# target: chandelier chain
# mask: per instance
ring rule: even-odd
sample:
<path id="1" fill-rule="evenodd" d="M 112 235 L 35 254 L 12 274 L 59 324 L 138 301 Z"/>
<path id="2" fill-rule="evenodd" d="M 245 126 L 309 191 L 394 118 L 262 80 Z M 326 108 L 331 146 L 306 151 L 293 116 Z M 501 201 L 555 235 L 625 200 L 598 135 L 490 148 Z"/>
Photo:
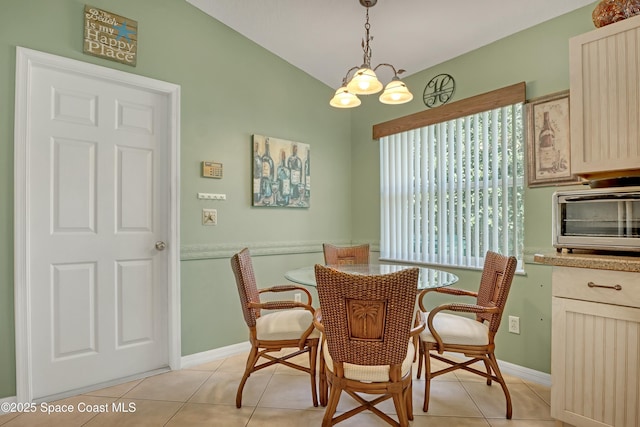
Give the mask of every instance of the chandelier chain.
<path id="1" fill-rule="evenodd" d="M 366 42 L 364 38 L 362 41 L 362 47 L 364 52 L 363 63 L 365 65 L 370 66 L 371 59 L 372 55 L 372 51 L 370 46 L 370 42 L 374 39 L 370 34 L 369 11 L 369 7 L 366 7 L 366 21 L 364 26 L 365 30 Z"/>

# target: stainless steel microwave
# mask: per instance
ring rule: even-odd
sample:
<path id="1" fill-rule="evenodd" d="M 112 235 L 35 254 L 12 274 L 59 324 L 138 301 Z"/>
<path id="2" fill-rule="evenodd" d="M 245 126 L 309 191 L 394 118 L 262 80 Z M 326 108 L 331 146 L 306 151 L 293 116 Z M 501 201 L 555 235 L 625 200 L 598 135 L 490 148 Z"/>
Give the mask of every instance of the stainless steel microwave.
<path id="1" fill-rule="evenodd" d="M 640 187 L 636 186 L 565 191 L 559 191 L 553 194 L 553 246 L 560 250 L 584 249 L 626 251 L 640 251 Z"/>

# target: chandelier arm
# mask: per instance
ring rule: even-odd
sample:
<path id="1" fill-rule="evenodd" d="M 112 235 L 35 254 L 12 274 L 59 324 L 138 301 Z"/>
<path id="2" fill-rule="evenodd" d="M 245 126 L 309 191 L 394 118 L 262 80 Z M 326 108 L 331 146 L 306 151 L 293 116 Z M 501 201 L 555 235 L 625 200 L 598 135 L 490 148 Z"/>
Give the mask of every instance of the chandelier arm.
<path id="1" fill-rule="evenodd" d="M 404 83 L 400 79 L 398 75 L 406 71 L 403 69 L 396 69 L 392 64 L 386 63 L 377 64 L 375 68 L 371 67 L 372 50 L 370 44 L 374 38 L 370 35 L 369 8 L 376 4 L 378 0 L 359 0 L 361 5 L 366 8 L 365 37 L 362 39 L 361 46 L 363 50 L 363 65 L 350 68 L 347 72 L 342 81 L 342 87 L 337 90 L 334 96 L 330 101 L 330 105 L 337 108 L 350 108 L 360 106 L 360 101 L 356 95 L 367 95 L 376 93 L 384 88 L 384 92 L 379 97 L 380 102 L 387 104 L 402 104 L 412 100 L 413 96 L 409 91 Z M 389 66 L 393 71 L 394 75 L 391 81 L 385 88 L 376 76 L 375 71 L 383 66 Z"/>
<path id="2" fill-rule="evenodd" d="M 380 63 L 382 64 L 378 64 L 375 68 L 372 69 L 375 71 L 380 67 L 382 66 L 386 66 L 391 67 L 394 73 L 394 77 L 396 77 L 400 74 L 404 73 L 405 71 L 404 69 L 400 69 L 396 70 L 396 69 L 392 64 L 386 63 Z"/>
<path id="3" fill-rule="evenodd" d="M 350 79 L 349 78 L 349 74 L 353 71 L 357 70 L 361 67 L 357 66 L 354 66 L 348 70 L 342 81 L 342 85 L 345 86 L 347 86 L 346 85 Z"/>
<path id="4" fill-rule="evenodd" d="M 387 66 L 391 68 L 393 71 L 395 76 L 396 75 L 398 74 L 394 66 L 388 63 L 380 63 L 382 64 L 379 64 L 372 70 L 376 71 L 379 67 L 383 66 Z"/>

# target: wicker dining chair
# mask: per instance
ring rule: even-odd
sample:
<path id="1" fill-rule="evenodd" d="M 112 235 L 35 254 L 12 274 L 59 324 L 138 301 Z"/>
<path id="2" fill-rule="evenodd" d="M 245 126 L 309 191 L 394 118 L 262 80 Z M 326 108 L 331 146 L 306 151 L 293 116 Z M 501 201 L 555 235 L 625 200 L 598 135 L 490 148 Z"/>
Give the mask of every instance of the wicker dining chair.
<path id="1" fill-rule="evenodd" d="M 325 265 L 356 264 L 369 264 L 369 244 L 364 244 L 356 246 L 340 247 L 325 243 L 323 246 Z"/>
<path id="2" fill-rule="evenodd" d="M 413 419 L 411 370 L 414 353 L 412 338 L 424 328 L 424 323 L 412 328 L 412 324 L 419 274 L 418 267 L 381 275 L 361 275 L 342 272 L 330 267 L 315 265 L 315 272 L 320 305 L 314 316 L 316 327 L 323 332 L 320 363 L 320 384 L 321 404 L 325 403 L 324 394 L 329 391 L 328 401 L 322 423 L 323 427 L 331 426 L 368 409 L 391 425 L 405 427 Z M 334 417 L 343 390 L 361 405 Z M 389 399 L 393 399 L 398 421 L 378 409 L 375 405 Z M 367 400 L 361 394 L 380 395 L 371 401 Z"/>
<path id="3" fill-rule="evenodd" d="M 239 294 L 244 318 L 249 329 L 249 337 L 251 348 L 246 364 L 245 371 L 237 390 L 236 399 L 236 407 L 241 408 L 243 389 L 251 373 L 278 363 L 310 374 L 313 406 L 318 406 L 316 383 L 316 364 L 320 334 L 314 327 L 313 316 L 312 297 L 307 289 L 294 285 L 283 285 L 257 289 L 250 251 L 246 248 L 231 257 L 231 266 L 234 273 Z M 307 298 L 307 303 L 284 300 L 261 302 L 260 295 L 266 293 L 290 292 L 294 290 L 304 292 Z M 309 367 L 294 363 L 288 360 L 303 353 L 308 353 Z M 285 354 L 281 354 L 277 357 L 270 353 L 279 352 L 283 349 L 294 349 Z M 258 364 L 261 358 L 267 360 Z M 262 310 L 270 310 L 265 315 Z"/>
<path id="4" fill-rule="evenodd" d="M 517 264 L 516 258 L 512 256 L 506 257 L 490 251 L 486 255 L 480 285 L 478 292 L 446 287 L 423 289 L 417 298 L 426 328 L 419 335 L 419 362 L 417 375 L 420 379 L 423 361 L 425 368 L 425 390 L 423 411 L 428 412 L 431 380 L 435 377 L 458 369 L 462 369 L 485 377 L 487 386 L 493 381 L 500 383 L 506 399 L 506 419 L 512 419 L 512 401 L 505 381 L 501 373 L 494 353 L 495 347 L 494 339 L 498 330 Z M 425 310 L 423 298 L 429 292 L 436 292 L 456 296 L 467 296 L 476 298 L 475 304 L 453 303 L 440 305 L 430 311 Z M 432 372 L 430 362 L 431 358 L 444 362 L 450 365 L 445 368 Z M 452 353 L 462 353 L 467 359 L 461 360 L 443 355 L 444 351 Z M 481 371 L 469 365 L 479 361 L 483 361 L 486 372 Z M 475 319 L 447 313 L 443 311 L 475 314 Z"/>

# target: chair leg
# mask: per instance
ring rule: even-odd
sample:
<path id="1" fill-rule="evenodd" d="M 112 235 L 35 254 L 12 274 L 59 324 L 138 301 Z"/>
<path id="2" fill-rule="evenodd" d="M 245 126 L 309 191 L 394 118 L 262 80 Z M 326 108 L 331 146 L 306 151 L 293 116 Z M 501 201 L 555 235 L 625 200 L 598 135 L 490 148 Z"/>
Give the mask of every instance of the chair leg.
<path id="1" fill-rule="evenodd" d="M 318 355 L 318 345 L 313 345 L 309 347 L 309 360 L 311 381 L 312 399 L 314 407 L 318 407 L 318 398 L 316 386 L 316 362 Z"/>
<path id="2" fill-rule="evenodd" d="M 319 353 L 320 364 L 319 362 L 319 383 L 320 405 L 326 407 L 328 403 L 328 387 L 326 369 L 326 362 L 323 355 L 322 344 L 321 342 L 320 346 Z"/>
<path id="3" fill-rule="evenodd" d="M 408 422 L 408 415 L 407 410 L 405 390 L 392 394 L 394 404 L 400 427 L 408 427 L 409 423 Z"/>
<path id="4" fill-rule="evenodd" d="M 498 366 L 497 361 L 493 352 L 488 354 L 490 365 L 494 372 L 496 377 L 502 388 L 505 395 L 507 408 L 506 409 L 506 419 L 512 419 L 512 403 L 510 395 L 505 381 Z"/>
<path id="5" fill-rule="evenodd" d="M 408 388 L 405 390 L 404 395 L 406 403 L 408 420 L 412 421 L 414 419 L 413 412 L 413 404 L 412 397 L 413 393 L 412 388 L 412 380 L 409 384 Z"/>
<path id="6" fill-rule="evenodd" d="M 424 344 L 421 340 L 419 340 L 418 345 L 418 359 L 417 374 L 415 378 L 420 379 L 422 371 L 422 365 L 425 352 L 424 347 L 423 348 Z"/>
<path id="7" fill-rule="evenodd" d="M 486 380 L 486 384 L 489 386 L 490 386 L 492 382 L 491 378 L 492 372 L 490 365 L 487 359 L 485 359 L 483 360 L 485 365 L 486 371 L 488 375 Z"/>
<path id="8" fill-rule="evenodd" d="M 322 422 L 322 427 L 329 427 L 333 425 L 333 417 L 336 411 L 340 398 L 342 390 L 332 385 L 329 389 L 329 396 L 327 405 L 324 416 Z"/>
<path id="9" fill-rule="evenodd" d="M 425 391 L 423 405 L 423 412 L 428 412 L 430 394 L 431 372 L 429 351 L 425 349 L 424 351 L 425 355 L 424 357 L 425 371 Z"/>
<path id="10" fill-rule="evenodd" d="M 244 373 L 238 388 L 236 396 L 236 407 L 241 409 L 242 401 L 242 395 L 243 389 L 258 359 L 258 348 L 253 344 L 248 356 Z"/>

